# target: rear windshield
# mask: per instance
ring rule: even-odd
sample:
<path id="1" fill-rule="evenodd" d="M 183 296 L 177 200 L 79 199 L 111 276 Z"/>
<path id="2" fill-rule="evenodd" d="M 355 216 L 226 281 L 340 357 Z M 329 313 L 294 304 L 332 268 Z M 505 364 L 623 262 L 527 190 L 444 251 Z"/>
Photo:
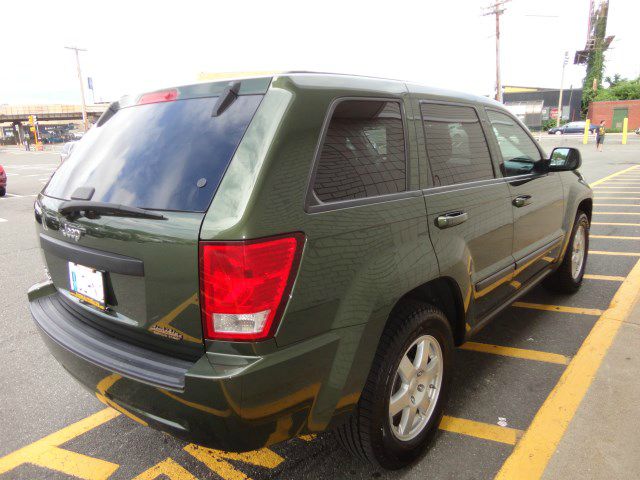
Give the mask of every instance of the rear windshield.
<path id="1" fill-rule="evenodd" d="M 44 194 L 51 197 L 68 200 L 78 187 L 93 187 L 95 192 L 90 200 L 98 202 L 107 202 L 149 209 L 202 212 L 206 210 L 239 143 L 261 100 L 263 95 L 246 95 L 238 97 L 234 103 L 218 117 L 212 117 L 212 112 L 218 97 L 197 98 L 123 108 L 101 126 L 94 126 L 74 148 L 73 153 L 58 169 L 45 189 Z"/>

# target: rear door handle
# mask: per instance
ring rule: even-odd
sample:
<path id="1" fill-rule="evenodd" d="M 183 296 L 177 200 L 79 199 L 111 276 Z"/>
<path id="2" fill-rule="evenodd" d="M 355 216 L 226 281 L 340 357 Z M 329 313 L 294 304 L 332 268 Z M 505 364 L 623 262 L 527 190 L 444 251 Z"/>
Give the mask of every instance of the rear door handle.
<path id="1" fill-rule="evenodd" d="M 452 227 L 460 224 L 468 220 L 468 213 L 461 211 L 457 211 L 455 212 L 451 212 L 441 215 L 436 218 L 436 226 L 441 229 Z"/>
<path id="2" fill-rule="evenodd" d="M 522 195 L 513 199 L 512 204 L 516 207 L 520 208 L 525 206 L 531 204 L 531 198 L 533 198 L 529 195 Z"/>

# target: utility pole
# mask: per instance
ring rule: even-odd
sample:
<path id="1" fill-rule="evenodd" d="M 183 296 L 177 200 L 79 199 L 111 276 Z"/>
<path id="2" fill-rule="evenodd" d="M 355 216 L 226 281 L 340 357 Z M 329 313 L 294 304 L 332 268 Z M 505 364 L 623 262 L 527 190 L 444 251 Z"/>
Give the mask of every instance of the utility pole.
<path id="1" fill-rule="evenodd" d="M 81 71 L 79 57 L 79 51 L 86 51 L 88 50 L 76 47 L 64 47 L 64 48 L 75 51 L 78 79 L 79 79 L 81 95 L 82 107 L 82 114 L 84 129 L 85 133 L 88 129 L 87 115 L 85 99 L 84 88 Z"/>
<path id="2" fill-rule="evenodd" d="M 556 123 L 556 127 L 559 127 L 560 125 L 562 114 L 563 85 L 565 73 L 565 69 L 569 59 L 569 54 L 567 50 L 564 56 L 560 88 L 559 93 L 558 114 Z"/>
<path id="3" fill-rule="evenodd" d="M 495 99 L 502 103 L 503 100 L 500 65 L 500 16 L 506 11 L 505 4 L 512 0 L 496 0 L 493 4 L 487 7 L 483 16 L 495 15 L 496 25 L 496 92 Z"/>

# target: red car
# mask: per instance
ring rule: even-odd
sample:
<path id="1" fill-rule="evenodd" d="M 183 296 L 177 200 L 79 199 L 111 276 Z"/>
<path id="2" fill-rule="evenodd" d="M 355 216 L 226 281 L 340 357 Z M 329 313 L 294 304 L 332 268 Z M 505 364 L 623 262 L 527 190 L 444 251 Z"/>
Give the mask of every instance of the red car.
<path id="1" fill-rule="evenodd" d="M 5 172 L 2 166 L 0 164 L 0 197 L 4 196 L 6 192 L 7 177 Z"/>

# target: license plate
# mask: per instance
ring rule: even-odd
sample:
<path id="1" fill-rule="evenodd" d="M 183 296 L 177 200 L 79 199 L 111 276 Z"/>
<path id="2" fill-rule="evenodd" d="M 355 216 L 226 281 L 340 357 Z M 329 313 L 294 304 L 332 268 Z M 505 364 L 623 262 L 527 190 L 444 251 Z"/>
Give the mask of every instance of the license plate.
<path id="1" fill-rule="evenodd" d="M 71 294 L 83 302 L 94 306 L 102 310 L 106 310 L 104 282 L 104 273 L 98 270 L 71 262 L 68 262 L 69 270 L 70 290 Z"/>

